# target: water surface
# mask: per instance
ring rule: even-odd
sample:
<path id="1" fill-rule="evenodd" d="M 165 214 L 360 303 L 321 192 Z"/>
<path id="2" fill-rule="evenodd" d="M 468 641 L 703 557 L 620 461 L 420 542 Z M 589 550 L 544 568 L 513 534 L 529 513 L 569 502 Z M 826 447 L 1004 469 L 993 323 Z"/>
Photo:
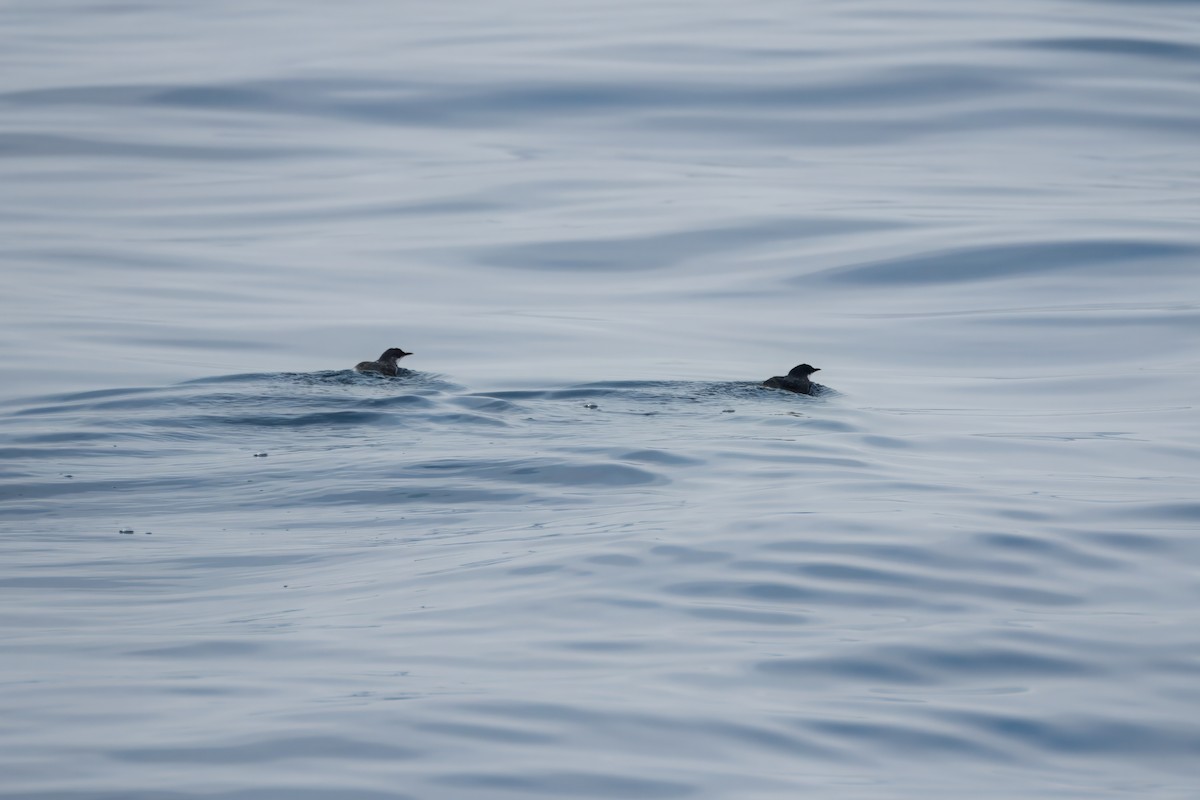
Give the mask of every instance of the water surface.
<path id="1" fill-rule="evenodd" d="M 992 10 L 933 0 L 895 4 L 473 4 L 439 7 L 256 3 L 9 2 L 0 16 L 0 556 L 0 797 L 25 800 L 258 800 L 540 797 L 620 798 L 1193 797 L 1200 774 L 1198 430 L 1200 16 L 1194 3 L 1020 2 Z M 757 386 L 803 361 L 830 390 L 809 398 Z M 345 369 L 394 345 L 415 352 L 393 380 Z"/>

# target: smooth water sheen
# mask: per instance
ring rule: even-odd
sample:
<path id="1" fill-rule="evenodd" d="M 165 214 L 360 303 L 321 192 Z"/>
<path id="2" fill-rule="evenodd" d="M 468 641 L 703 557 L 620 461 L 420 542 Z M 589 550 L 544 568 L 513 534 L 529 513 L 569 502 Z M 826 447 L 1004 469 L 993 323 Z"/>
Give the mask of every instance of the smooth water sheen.
<path id="1" fill-rule="evenodd" d="M 1200 771 L 1200 8 L 1195 2 L 668 2 L 437 4 L 260 0 L 192 3 L 13 0 L 0 8 L 0 799 L 5 800 L 438 800 L 482 798 L 1196 798 Z M 809 398 L 757 386 L 804 361 L 829 390 Z M 346 370 L 394 345 L 414 351 L 397 379 Z"/>

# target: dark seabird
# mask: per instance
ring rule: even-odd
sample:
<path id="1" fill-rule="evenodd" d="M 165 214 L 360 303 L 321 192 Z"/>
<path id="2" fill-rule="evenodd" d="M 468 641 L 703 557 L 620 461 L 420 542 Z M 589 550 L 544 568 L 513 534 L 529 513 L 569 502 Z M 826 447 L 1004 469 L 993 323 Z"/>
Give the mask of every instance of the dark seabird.
<path id="1" fill-rule="evenodd" d="M 774 376 L 763 382 L 762 386 L 781 389 L 799 394 L 814 395 L 819 391 L 819 385 L 812 382 L 808 376 L 820 370 L 808 364 L 800 364 L 789 371 L 788 376 Z"/>
<path id="2" fill-rule="evenodd" d="M 354 369 L 359 372 L 374 372 L 389 376 L 396 376 L 400 373 L 396 363 L 399 359 L 413 354 L 399 348 L 390 348 L 383 352 L 377 361 L 364 361 L 356 365 Z"/>

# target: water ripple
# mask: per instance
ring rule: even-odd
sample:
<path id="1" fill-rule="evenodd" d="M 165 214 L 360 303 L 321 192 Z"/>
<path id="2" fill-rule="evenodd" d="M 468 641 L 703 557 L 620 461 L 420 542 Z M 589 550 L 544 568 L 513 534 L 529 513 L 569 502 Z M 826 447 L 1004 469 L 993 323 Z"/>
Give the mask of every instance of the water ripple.
<path id="1" fill-rule="evenodd" d="M 1156 259 L 1181 258 L 1195 255 L 1198 251 L 1196 247 L 1145 241 L 1072 241 L 965 248 L 886 260 L 867 264 L 841 267 L 813 276 L 839 282 L 873 284 L 917 284 L 1014 279 L 1033 273 L 1039 274 L 1086 269 L 1094 274 L 1106 265 L 1119 265 L 1131 262 L 1151 262 Z M 808 281 L 810 276 L 793 279 L 798 283 Z"/>

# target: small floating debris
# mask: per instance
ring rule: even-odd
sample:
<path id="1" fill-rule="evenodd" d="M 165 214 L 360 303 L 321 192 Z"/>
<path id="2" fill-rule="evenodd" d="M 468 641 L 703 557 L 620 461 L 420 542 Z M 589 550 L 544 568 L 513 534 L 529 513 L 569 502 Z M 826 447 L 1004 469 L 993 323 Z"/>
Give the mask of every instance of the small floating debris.
<path id="1" fill-rule="evenodd" d="M 255 453 L 254 452 L 253 457 L 258 458 L 263 458 L 268 457 L 268 453 L 266 452 L 258 452 L 260 453 Z"/>
<path id="2" fill-rule="evenodd" d="M 735 409 L 723 409 L 721 413 L 735 413 Z"/>
<path id="3" fill-rule="evenodd" d="M 131 528 L 123 528 L 118 531 L 119 534 L 123 534 L 130 535 L 136 532 Z"/>

